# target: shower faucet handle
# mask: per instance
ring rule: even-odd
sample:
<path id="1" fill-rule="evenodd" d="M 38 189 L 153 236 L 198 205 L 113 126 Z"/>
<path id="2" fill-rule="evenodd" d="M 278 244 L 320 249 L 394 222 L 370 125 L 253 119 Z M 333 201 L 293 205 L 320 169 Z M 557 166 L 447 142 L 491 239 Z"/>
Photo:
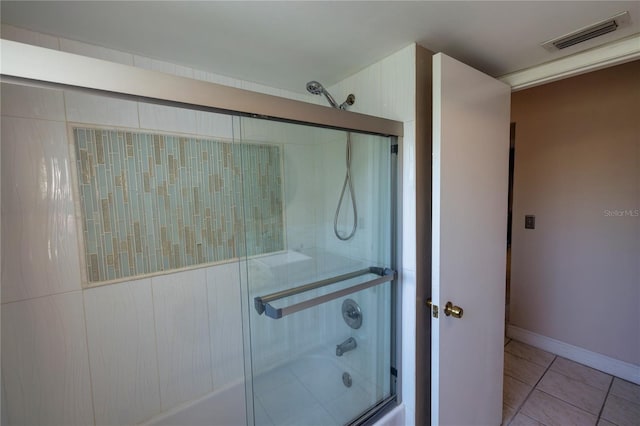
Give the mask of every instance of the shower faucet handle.
<path id="1" fill-rule="evenodd" d="M 341 310 L 343 318 L 346 324 L 350 327 L 354 329 L 358 329 L 361 327 L 363 318 L 362 311 L 359 305 L 352 299 L 347 299 L 343 302 Z"/>

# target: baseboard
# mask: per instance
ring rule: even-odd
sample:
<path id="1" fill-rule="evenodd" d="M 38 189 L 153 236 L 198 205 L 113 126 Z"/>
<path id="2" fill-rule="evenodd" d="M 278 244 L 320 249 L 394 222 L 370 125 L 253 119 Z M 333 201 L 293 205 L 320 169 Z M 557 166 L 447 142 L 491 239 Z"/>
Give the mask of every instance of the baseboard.
<path id="1" fill-rule="evenodd" d="M 640 366 L 612 358 L 602 354 L 594 352 L 545 336 L 511 325 L 507 325 L 507 337 L 511 338 L 582 364 L 596 369 L 637 384 L 640 384 Z"/>

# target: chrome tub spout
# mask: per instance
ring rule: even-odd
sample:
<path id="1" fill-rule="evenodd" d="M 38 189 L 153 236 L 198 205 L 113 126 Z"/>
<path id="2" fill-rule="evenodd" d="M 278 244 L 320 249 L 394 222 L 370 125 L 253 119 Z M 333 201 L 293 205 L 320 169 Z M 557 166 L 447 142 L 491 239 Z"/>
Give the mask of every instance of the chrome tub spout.
<path id="1" fill-rule="evenodd" d="M 351 337 L 346 340 L 340 344 L 336 346 L 336 356 L 341 356 L 345 353 L 349 351 L 353 350 L 357 347 L 357 343 L 355 339 Z"/>

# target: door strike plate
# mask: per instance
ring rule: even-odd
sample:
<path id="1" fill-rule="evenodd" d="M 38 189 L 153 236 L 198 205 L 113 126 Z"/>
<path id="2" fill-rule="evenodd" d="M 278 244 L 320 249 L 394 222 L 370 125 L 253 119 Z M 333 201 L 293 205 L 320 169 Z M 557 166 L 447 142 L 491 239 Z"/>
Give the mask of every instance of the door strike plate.
<path id="1" fill-rule="evenodd" d="M 432 303 L 432 300 L 429 298 L 426 303 L 427 306 L 432 309 L 432 314 L 433 318 L 438 318 L 438 306 Z"/>

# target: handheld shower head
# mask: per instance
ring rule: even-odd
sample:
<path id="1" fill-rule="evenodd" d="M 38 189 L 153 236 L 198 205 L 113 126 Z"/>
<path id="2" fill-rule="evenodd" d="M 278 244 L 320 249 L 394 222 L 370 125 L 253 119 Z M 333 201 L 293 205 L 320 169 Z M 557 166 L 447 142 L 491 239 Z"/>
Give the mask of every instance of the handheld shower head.
<path id="1" fill-rule="evenodd" d="M 323 93 L 324 92 L 324 88 L 323 87 L 319 82 L 315 81 L 311 81 L 306 84 L 306 87 L 307 91 L 315 95 L 319 95 Z"/>
<path id="2" fill-rule="evenodd" d="M 306 84 L 307 91 L 315 95 L 324 95 L 330 104 L 333 108 L 346 110 L 348 106 L 352 105 L 355 101 L 355 97 L 352 93 L 348 96 L 346 101 L 339 105 L 326 89 L 322 85 L 322 84 L 316 81 L 311 81 Z"/>
<path id="3" fill-rule="evenodd" d="M 324 88 L 319 82 L 315 81 L 311 81 L 307 83 L 306 87 L 309 92 L 315 95 L 325 94 L 324 95 L 332 107 L 339 108 L 339 106 L 335 100 Z"/>

